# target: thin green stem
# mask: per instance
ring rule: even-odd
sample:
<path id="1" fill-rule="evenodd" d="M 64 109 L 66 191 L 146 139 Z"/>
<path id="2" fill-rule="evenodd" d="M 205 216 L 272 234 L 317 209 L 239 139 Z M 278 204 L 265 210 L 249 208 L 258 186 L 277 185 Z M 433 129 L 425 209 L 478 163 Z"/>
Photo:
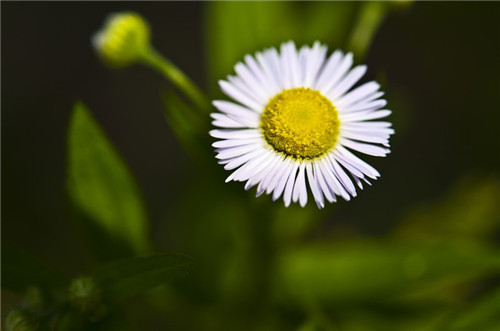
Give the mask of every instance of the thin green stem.
<path id="1" fill-rule="evenodd" d="M 155 50 L 152 48 L 148 48 L 143 54 L 142 59 L 145 64 L 149 65 L 164 75 L 166 79 L 172 82 L 180 90 L 201 110 L 208 112 L 210 109 L 210 104 L 205 94 L 178 68 L 171 62 Z"/>
<path id="2" fill-rule="evenodd" d="M 359 59 L 363 58 L 373 39 L 374 35 L 386 15 L 389 6 L 384 2 L 376 1 L 369 1 L 364 3 L 363 3 L 351 33 L 348 43 L 348 49 L 353 52 L 355 56 Z"/>

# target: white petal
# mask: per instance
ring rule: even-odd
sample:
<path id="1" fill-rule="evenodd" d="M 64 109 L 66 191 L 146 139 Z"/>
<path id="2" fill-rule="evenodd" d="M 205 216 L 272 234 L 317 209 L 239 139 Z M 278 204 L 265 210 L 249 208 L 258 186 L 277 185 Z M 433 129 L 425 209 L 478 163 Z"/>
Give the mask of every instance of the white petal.
<path id="1" fill-rule="evenodd" d="M 251 188 L 251 187 L 255 185 L 262 180 L 262 179 L 269 170 L 270 167 L 275 163 L 275 159 L 271 155 L 267 155 L 267 158 L 263 160 L 261 164 L 254 169 L 255 170 L 255 174 L 249 178 L 245 186 L 246 191 L 247 190 Z"/>
<path id="2" fill-rule="evenodd" d="M 242 91 L 233 84 L 223 80 L 219 80 L 219 84 L 223 92 L 235 100 L 259 113 L 262 112 L 263 106 L 253 99 L 249 97 Z"/>
<path id="3" fill-rule="evenodd" d="M 220 140 L 213 143 L 212 146 L 216 148 L 224 148 L 238 146 L 250 144 L 261 141 L 261 138 L 252 138 L 250 139 L 236 139 Z"/>
<path id="4" fill-rule="evenodd" d="M 355 134 L 361 134 L 373 137 L 376 137 L 388 139 L 390 135 L 394 134 L 394 129 L 390 128 L 378 128 L 374 127 L 370 128 L 364 127 L 356 127 L 348 126 L 347 124 L 342 126 L 341 132 L 349 132 Z"/>
<path id="5" fill-rule="evenodd" d="M 279 176 L 277 184 L 275 189 L 274 189 L 272 198 L 274 201 L 278 199 L 284 191 L 285 187 L 287 183 L 291 173 L 296 170 L 297 163 L 293 161 L 289 161 L 286 165 L 283 172 L 281 176 Z"/>
<path id="6" fill-rule="evenodd" d="M 378 99 L 384 95 L 384 92 L 378 91 L 380 92 L 374 92 L 363 97 L 348 104 L 340 104 L 340 106 L 338 101 L 337 100 L 336 105 L 339 111 L 357 111 L 354 109 L 360 109 L 362 110 L 367 108 L 371 106 L 374 101 Z M 385 103 L 379 107 L 378 108 L 384 107 L 387 103 L 386 104 L 385 100 L 382 99 Z"/>
<path id="7" fill-rule="evenodd" d="M 312 166 L 311 162 L 307 162 L 306 165 L 306 169 L 309 186 L 310 188 L 316 203 L 319 209 L 322 209 L 324 206 L 324 202 L 323 195 L 320 188 L 317 180 L 313 170 L 313 166 Z"/>
<path id="8" fill-rule="evenodd" d="M 388 128 L 392 126 L 392 123 L 384 121 L 373 121 L 367 122 L 361 121 L 357 122 L 353 121 L 354 122 L 345 123 L 344 122 L 343 127 L 356 128 L 365 128 L 369 129 L 373 128 L 375 129 L 384 128 Z"/>
<path id="9" fill-rule="evenodd" d="M 279 60 L 280 58 L 280 68 L 282 85 L 283 85 L 285 89 L 288 89 L 292 87 L 292 83 L 291 76 L 292 74 L 290 68 L 290 58 L 289 49 L 286 43 L 282 43 L 284 44 L 281 44 L 281 50 Z"/>
<path id="10" fill-rule="evenodd" d="M 228 160 L 227 164 L 224 167 L 225 170 L 232 170 L 243 165 L 244 164 L 248 162 L 254 158 L 257 157 L 262 154 L 264 150 L 262 149 L 258 149 L 254 151 Z"/>
<path id="11" fill-rule="evenodd" d="M 280 69 L 278 68 L 274 69 L 273 60 L 270 58 L 271 56 L 269 51 L 262 53 L 257 53 L 256 56 L 258 62 L 262 68 L 269 89 L 270 99 L 274 95 L 278 93 L 282 88 L 280 83 L 279 73 L 275 71 Z"/>
<path id="12" fill-rule="evenodd" d="M 305 163 L 301 161 L 299 168 L 299 170 L 295 184 L 293 192 L 292 197 L 293 202 L 297 202 L 299 198 L 300 196 L 302 201 L 304 193 L 305 195 L 305 199 L 307 202 L 307 191 L 305 181 Z M 301 200 L 301 204 L 302 206 L 302 202 Z"/>
<path id="13" fill-rule="evenodd" d="M 383 99 L 378 100 L 365 102 L 361 102 L 354 105 L 350 105 L 345 107 L 340 107 L 339 110 L 339 116 L 349 115 L 354 114 L 359 114 L 362 112 L 371 112 L 375 110 L 379 109 L 383 107 L 387 104 L 387 101 Z"/>
<path id="14" fill-rule="evenodd" d="M 255 120 L 251 120 L 241 117 L 236 117 L 218 113 L 213 113 L 209 115 L 216 120 L 211 123 L 215 126 L 223 128 L 255 128 L 259 126 L 259 122 Z"/>
<path id="15" fill-rule="evenodd" d="M 342 145 L 362 153 L 374 156 L 386 157 L 385 156 L 390 153 L 389 149 L 384 148 L 374 145 L 356 142 L 349 139 L 344 138 L 340 138 L 338 142 Z"/>
<path id="16" fill-rule="evenodd" d="M 297 170 L 299 166 L 299 162 L 293 162 L 292 170 L 291 171 L 286 183 L 283 199 L 284 199 L 284 203 L 287 208 L 290 205 L 292 197 L 293 190 L 296 178 Z"/>
<path id="17" fill-rule="evenodd" d="M 314 171 L 316 179 L 320 187 L 322 192 L 326 198 L 329 202 L 336 202 L 336 196 L 334 192 L 330 189 L 326 183 L 324 176 L 318 163 L 316 161 L 314 164 L 313 162 Z"/>
<path id="18" fill-rule="evenodd" d="M 336 160 L 354 176 L 359 178 L 363 178 L 364 176 L 364 174 L 358 169 L 350 163 L 346 161 L 342 155 L 337 151 L 334 152 L 334 153 Z"/>
<path id="19" fill-rule="evenodd" d="M 281 90 L 286 87 L 285 86 L 285 73 L 282 73 L 281 64 L 281 58 L 276 49 L 272 48 L 264 53 L 264 57 L 267 58 L 268 62 L 270 65 L 272 69 L 275 74 L 280 91 Z"/>
<path id="20" fill-rule="evenodd" d="M 272 161 L 269 165 L 269 166 L 264 169 L 258 177 L 258 179 L 257 196 L 260 196 L 266 189 L 266 185 L 265 187 L 264 182 L 268 177 L 273 176 L 279 167 L 282 163 L 282 156 L 278 154 L 272 156 Z"/>
<path id="21" fill-rule="evenodd" d="M 335 104 L 335 100 L 340 97 L 346 92 L 365 74 L 367 67 L 364 65 L 360 65 L 351 70 L 337 85 L 326 93 L 326 94 Z"/>
<path id="22" fill-rule="evenodd" d="M 228 115 L 239 117 L 243 117 L 247 119 L 259 119 L 260 113 L 256 113 L 256 112 L 248 108 L 232 102 L 220 100 L 214 100 L 212 103 L 219 111 Z"/>
<path id="23" fill-rule="evenodd" d="M 306 67 L 304 75 L 304 87 L 309 87 L 313 88 L 313 84 L 318 75 L 318 73 L 325 60 L 327 50 L 327 46 L 323 46 L 318 42 L 316 41 L 308 55 Z"/>
<path id="24" fill-rule="evenodd" d="M 335 157 L 331 154 L 330 153 L 329 158 L 329 159 L 333 167 L 333 170 L 336 176 L 347 191 L 354 197 L 356 196 L 356 190 L 354 185 L 349 177 L 335 159 Z"/>
<path id="25" fill-rule="evenodd" d="M 345 57 L 341 51 L 337 50 L 330 57 L 324 67 L 319 74 L 317 82 L 312 85 L 316 89 L 321 91 L 325 96 L 325 92 L 329 90 L 347 71 L 351 67 L 352 63 L 352 54 L 348 53 Z"/>
<path id="26" fill-rule="evenodd" d="M 377 83 L 372 81 L 364 84 L 351 91 L 340 98 L 336 101 L 335 106 L 340 107 L 352 104 L 364 99 L 367 96 L 371 95 L 379 89 L 380 85 Z"/>
<path id="27" fill-rule="evenodd" d="M 298 65 L 300 69 L 300 74 L 298 86 L 302 87 L 306 87 L 305 82 L 305 76 L 307 72 L 307 62 L 310 55 L 311 49 L 307 46 L 303 46 L 300 50 L 298 54 Z"/>
<path id="28" fill-rule="evenodd" d="M 241 139 L 256 138 L 260 138 L 262 137 L 262 133 L 257 129 L 233 129 L 235 130 L 227 129 L 216 129 L 210 131 L 210 135 L 215 138 L 226 139 Z"/>
<path id="29" fill-rule="evenodd" d="M 266 103 L 267 99 L 263 97 L 255 90 L 255 86 L 250 86 L 238 75 L 239 76 L 234 76 L 228 75 L 227 78 L 230 84 L 231 84 L 244 94 L 245 96 L 254 101 L 263 107 Z"/>
<path id="30" fill-rule="evenodd" d="M 380 110 L 378 111 L 369 111 L 356 113 L 348 114 L 339 114 L 339 117 L 341 121 L 349 122 L 358 121 L 364 121 L 368 120 L 377 119 L 389 116 L 392 112 L 389 110 Z"/>
<path id="31" fill-rule="evenodd" d="M 288 65 L 290 73 L 290 79 L 291 87 L 300 87 L 301 85 L 301 69 L 299 63 L 298 55 L 296 47 L 292 40 L 286 44 L 286 48 L 288 49 Z"/>
<path id="32" fill-rule="evenodd" d="M 273 176 L 269 178 L 266 177 L 263 181 L 266 186 L 266 193 L 268 194 L 273 191 L 273 200 L 276 200 L 281 194 L 283 190 L 285 184 L 281 187 L 282 178 L 285 177 L 289 170 L 291 170 L 292 164 L 289 158 L 285 158 L 287 159 L 283 159 Z"/>
<path id="33" fill-rule="evenodd" d="M 333 192 L 337 195 L 342 196 L 347 202 L 352 198 L 344 188 L 335 175 L 333 168 L 329 161 L 326 159 L 322 159 L 320 165 L 321 171 L 324 177 L 325 177 L 325 181 L 331 190 Z"/>
<path id="34" fill-rule="evenodd" d="M 363 189 L 363 185 L 361 181 L 358 177 L 353 177 L 356 183 L 361 190 Z"/>
<path id="35" fill-rule="evenodd" d="M 336 151 L 341 155 L 344 160 L 352 165 L 358 169 L 370 178 L 375 179 L 378 177 L 380 177 L 380 173 L 374 168 L 364 161 L 359 158 L 355 155 L 342 146 L 337 146 Z"/>
<path id="36" fill-rule="evenodd" d="M 256 157 L 250 160 L 239 168 L 232 174 L 234 181 L 245 181 L 258 173 L 262 168 L 266 166 L 267 162 L 270 161 L 268 150 L 264 150 L 264 152 Z"/>
<path id="37" fill-rule="evenodd" d="M 254 151 L 255 150 L 259 149 L 263 149 L 262 144 L 260 143 L 253 143 L 253 144 L 238 146 L 226 148 L 222 148 L 217 150 L 218 154 L 217 154 L 216 158 L 221 159 L 228 159 L 237 157 Z"/>
<path id="38" fill-rule="evenodd" d="M 215 119 L 212 123 L 211 121 L 212 125 L 222 128 L 246 128 L 247 126 L 241 123 L 235 121 L 222 114 L 211 114 L 211 117 Z"/>
<path id="39" fill-rule="evenodd" d="M 265 103 L 269 98 L 268 94 L 256 77 L 249 69 L 246 65 L 240 62 L 235 65 L 235 70 L 238 75 L 242 80 L 252 94 L 261 102 Z"/>
<path id="40" fill-rule="evenodd" d="M 264 97 L 268 100 L 275 95 L 278 91 L 277 87 L 272 79 L 273 78 L 268 76 L 264 70 L 256 61 L 251 55 L 245 56 L 245 61 L 249 68 L 263 88 L 265 92 Z"/>
<path id="41" fill-rule="evenodd" d="M 374 143 L 382 144 L 383 145 L 387 145 L 389 136 L 387 135 L 382 136 L 384 137 L 379 137 L 372 135 L 364 134 L 350 131 L 346 130 L 342 130 L 340 134 L 340 137 L 351 139 L 363 142 Z"/>

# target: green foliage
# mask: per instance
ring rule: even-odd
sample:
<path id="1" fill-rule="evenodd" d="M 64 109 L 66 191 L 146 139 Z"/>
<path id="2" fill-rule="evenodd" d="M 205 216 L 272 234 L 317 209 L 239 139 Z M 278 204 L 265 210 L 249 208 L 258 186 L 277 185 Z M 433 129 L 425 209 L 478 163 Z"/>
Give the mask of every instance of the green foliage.
<path id="1" fill-rule="evenodd" d="M 445 324 L 440 326 L 438 330 L 475 330 L 492 331 L 497 330 L 500 323 L 500 289 L 496 289 L 493 293 L 489 293 L 475 302 L 467 305 L 457 312 L 459 313 L 452 314 Z"/>
<path id="2" fill-rule="evenodd" d="M 310 44 L 318 40 L 335 48 L 343 46 L 350 27 L 350 23 L 355 14 L 358 5 L 353 2 L 312 2 L 308 3 L 271 1 L 221 2 L 208 2 L 205 20 L 206 25 L 207 67 L 209 71 L 209 85 L 215 91 L 216 87 L 215 82 L 233 72 L 233 67 L 238 61 L 242 61 L 245 54 L 252 54 L 267 47 L 278 47 L 283 41 L 294 40 L 297 45 Z"/>
<path id="3" fill-rule="evenodd" d="M 144 257 L 115 260 L 96 270 L 94 278 L 101 292 L 104 300 L 110 302 L 116 302 L 137 294 L 146 291 L 163 284 L 172 279 L 186 275 L 195 260 L 185 255 L 178 253 L 162 253 Z"/>
<path id="4" fill-rule="evenodd" d="M 368 1 L 363 3 L 347 45 L 347 49 L 353 52 L 358 58 L 362 58 L 366 52 L 376 32 L 378 27 L 382 22 L 382 21 L 385 16 L 387 9 L 391 4 L 389 2 L 375 1 Z"/>
<path id="5" fill-rule="evenodd" d="M 19 292 L 25 291 L 27 289 L 32 286 L 39 286 L 48 289 L 53 289 L 63 284 L 65 280 L 63 276 L 45 263 L 31 256 L 7 246 L 2 246 L 2 267 L 5 272 L 2 273 L 2 288 L 8 289 Z"/>
<path id="6" fill-rule="evenodd" d="M 123 324 L 116 320 L 117 305 L 124 299 L 143 293 L 185 275 L 192 269 L 193 259 L 180 253 L 159 253 L 147 256 L 117 260 L 108 263 L 97 269 L 92 276 L 81 276 L 72 281 L 68 288 L 66 282 L 51 284 L 40 282 L 40 286 L 53 286 L 52 291 L 44 295 L 38 287 L 29 286 L 25 292 L 21 306 L 11 311 L 8 315 L 6 321 L 7 329 L 12 331 L 41 330 L 124 330 Z M 30 264 L 31 268 L 38 267 L 41 274 L 46 270 L 39 264 Z M 30 284 L 36 282 L 36 278 L 31 274 L 26 274 L 23 279 L 30 275 Z M 11 284 L 2 284 L 6 289 Z M 26 267 L 24 271 L 35 271 Z M 61 277 L 55 276 L 54 281 Z M 45 271 L 45 276 L 50 274 Z"/>
<path id="7" fill-rule="evenodd" d="M 79 219 L 90 236 L 92 243 L 96 245 L 100 254 L 104 256 L 113 257 L 144 253 L 150 249 L 148 238 L 148 217 L 140 192 L 127 166 L 111 144 L 89 111 L 82 103 L 78 102 L 74 107 L 68 133 L 68 191 L 72 202 L 76 210 Z"/>
<path id="8" fill-rule="evenodd" d="M 354 226 L 341 242 L 327 237 L 330 229 L 320 223 L 344 202 L 319 212 L 311 203 L 305 209 L 294 206 L 287 208 L 267 197 L 257 199 L 240 189 L 233 191 L 237 184 L 224 184 L 219 173 L 209 168 L 217 163 L 210 155 L 206 98 L 174 64 L 155 53 L 148 64 L 164 74 L 185 97 L 170 90 L 162 94 L 167 123 L 184 148 L 199 164 L 199 169 L 167 211 L 169 221 L 162 237 L 168 244 L 189 252 L 196 260 L 179 253 L 160 253 L 142 256 L 152 250 L 148 235 L 149 222 L 145 205 L 131 172 L 87 108 L 81 102 L 74 106 L 68 133 L 68 193 L 78 221 L 98 257 L 111 261 L 69 282 L 41 262 L 8 248 L 3 250 L 3 287 L 24 294 L 22 303 L 7 316 L 7 330 L 51 329 L 56 330 L 192 329 L 197 330 L 349 330 L 495 330 L 499 323 L 498 311 L 500 296 L 496 279 L 500 271 L 500 260 L 495 236 L 499 229 L 500 183 L 496 177 L 473 177 L 465 179 L 440 201 L 426 204 L 409 211 L 391 235 L 370 239 Z M 215 80 L 233 72 L 233 65 L 247 55 L 292 39 L 298 46 L 318 40 L 332 47 L 354 52 L 357 60 L 363 57 L 391 4 L 375 2 L 255 2 L 208 2 L 205 20 L 210 87 L 215 90 Z M 165 322 L 165 329 L 149 323 L 152 316 Z"/>
<path id="9" fill-rule="evenodd" d="M 409 237 L 425 237 L 448 236 L 456 240 L 475 241 L 494 241 L 494 236 L 500 229 L 500 180 L 492 176 L 482 178 L 470 175 L 463 178 L 451 189 L 449 194 L 440 201 L 426 204 L 415 207 L 396 231 L 398 235 Z"/>
<path id="10" fill-rule="evenodd" d="M 34 331 L 38 329 L 36 322 L 33 322 L 32 318 L 29 314 L 24 311 L 20 310 L 13 310 L 7 315 L 6 322 L 6 326 L 8 331 Z"/>
<path id="11" fill-rule="evenodd" d="M 188 106 L 184 100 L 175 93 L 171 91 L 165 91 L 162 96 L 165 108 L 165 112 L 164 112 L 166 120 L 179 142 L 189 155 L 195 160 L 199 162 L 200 155 L 207 155 L 207 151 L 202 149 L 204 148 L 203 142 L 207 140 L 208 136 L 208 116 L 200 116 L 201 114 L 196 112 L 192 107 Z"/>
<path id="12" fill-rule="evenodd" d="M 351 241 L 344 243 L 317 245 L 310 245 L 292 250 L 284 255 L 278 265 L 275 283 L 279 295 L 286 299 L 292 298 L 296 302 L 311 300 L 332 303 L 345 303 L 368 302 L 382 298 L 390 298 L 449 276 L 485 275 L 500 271 L 500 258 L 497 251 L 474 245 L 459 244 L 443 240 L 436 242 L 420 241 L 409 242 L 387 241 L 382 242 L 368 241 Z"/>

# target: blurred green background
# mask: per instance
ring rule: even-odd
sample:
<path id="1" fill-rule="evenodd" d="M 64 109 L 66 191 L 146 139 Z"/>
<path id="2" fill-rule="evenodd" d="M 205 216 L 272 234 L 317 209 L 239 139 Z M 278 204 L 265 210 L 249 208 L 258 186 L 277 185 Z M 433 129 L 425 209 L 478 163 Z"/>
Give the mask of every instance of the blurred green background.
<path id="1" fill-rule="evenodd" d="M 40 3 L 2 2 L 2 324 L 11 309 L 30 306 L 29 297 L 40 287 L 45 307 L 54 303 L 64 290 L 52 292 L 44 281 L 42 261 L 52 266 L 62 279 L 56 287 L 67 289 L 75 278 L 90 274 L 113 259 L 151 252 L 182 252 L 196 260 L 186 276 L 116 304 L 105 302 L 106 311 L 90 314 L 82 310 L 69 322 L 91 330 L 495 330 L 500 324 L 500 258 L 500 143 L 498 127 L 500 120 L 500 4 L 491 2 L 430 2 L 407 4 L 377 3 L 370 9 L 387 11 L 365 54 L 351 37 L 367 4 L 362 2 L 311 2 L 233 3 L 229 2 L 99 3 Z M 208 135 L 201 137 L 201 151 L 188 154 L 164 119 L 164 100 L 168 110 L 172 86 L 156 73 L 139 65 L 112 71 L 98 60 L 89 40 L 110 13 L 125 10 L 141 13 L 151 25 L 153 46 L 189 75 L 211 98 L 222 97 L 216 85 L 244 55 L 292 39 L 299 45 L 321 40 L 331 49 L 356 50 L 355 62 L 369 65 L 365 81 L 375 79 L 383 85 L 396 132 L 391 141 L 391 154 L 385 159 L 365 157 L 383 176 L 350 202 L 340 201 L 318 212 L 315 206 L 284 208 L 267 196 L 254 199 L 255 191 L 245 192 L 241 183 L 223 184 L 227 173 L 215 163 Z M 130 251 L 104 237 L 96 238 L 77 214 L 67 188 L 67 175 L 72 176 L 70 150 L 84 155 L 85 148 L 72 149 L 81 139 L 90 141 L 104 132 L 135 178 L 129 188 L 141 222 L 137 231 L 134 216 L 127 221 L 137 239 Z M 88 138 L 75 134 L 75 144 L 71 143 L 72 108 L 80 99 L 96 119 L 86 118 L 84 106 L 79 106 L 83 131 L 100 125 L 102 133 L 90 131 Z M 24 253 L 39 261 L 30 265 Z M 130 176 L 126 169 L 116 180 Z M 85 161 L 92 165 L 92 150 Z M 107 278 L 105 270 L 94 277 Z M 119 223 L 114 231 L 123 231 Z"/>

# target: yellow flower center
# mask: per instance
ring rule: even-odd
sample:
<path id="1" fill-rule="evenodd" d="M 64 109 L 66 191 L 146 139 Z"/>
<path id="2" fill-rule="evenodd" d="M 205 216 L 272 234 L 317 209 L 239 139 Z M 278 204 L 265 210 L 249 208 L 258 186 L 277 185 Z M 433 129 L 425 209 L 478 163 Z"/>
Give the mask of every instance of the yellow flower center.
<path id="1" fill-rule="evenodd" d="M 270 99 L 261 116 L 261 129 L 266 140 L 276 151 L 297 159 L 312 159 L 317 158 L 325 154 L 333 148 L 338 138 L 340 124 L 337 111 L 332 103 L 318 91 L 307 88 L 293 88 L 283 91 Z"/>

